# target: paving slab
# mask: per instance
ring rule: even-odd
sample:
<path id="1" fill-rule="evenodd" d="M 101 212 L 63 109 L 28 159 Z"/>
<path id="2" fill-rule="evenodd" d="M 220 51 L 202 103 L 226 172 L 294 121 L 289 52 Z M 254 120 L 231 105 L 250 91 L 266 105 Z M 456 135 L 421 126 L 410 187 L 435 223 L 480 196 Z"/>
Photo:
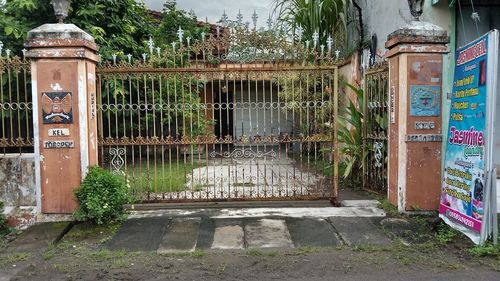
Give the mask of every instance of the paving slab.
<path id="1" fill-rule="evenodd" d="M 378 207 L 380 203 L 379 202 L 378 200 L 343 200 L 342 199 L 341 204 L 343 207 L 374 207 L 374 208 Z"/>
<path id="2" fill-rule="evenodd" d="M 277 219 L 258 219 L 260 220 L 251 221 L 247 224 L 246 224 L 244 229 L 246 241 L 248 248 L 293 248 L 294 246 L 287 226 L 285 220 Z"/>
<path id="3" fill-rule="evenodd" d="M 216 227 L 214 235 L 214 239 L 211 249 L 244 249 L 244 232 L 242 226 L 238 225 L 230 225 L 226 226 Z"/>
<path id="4" fill-rule="evenodd" d="M 46 249 L 63 231 L 69 223 L 67 222 L 53 222 L 51 223 L 43 223 L 34 225 L 25 230 L 13 241 L 7 247 L 6 251 L 11 252 L 29 252 L 33 253 L 42 251 Z"/>
<path id="5" fill-rule="evenodd" d="M 349 218 L 343 217 L 330 217 L 329 219 L 332 223 L 334 227 L 340 235 L 343 240 L 346 244 L 350 246 L 363 245 L 386 245 L 391 243 L 391 240 L 385 236 L 385 234 L 374 224 L 370 218 L 361 218 L 353 217 Z"/>
<path id="6" fill-rule="evenodd" d="M 106 247 L 113 250 L 120 249 L 125 249 L 135 251 L 154 251 L 158 249 L 161 239 L 170 220 L 169 218 L 165 217 L 151 217 L 153 218 L 131 219 L 127 220 L 108 243 Z"/>
<path id="7" fill-rule="evenodd" d="M 298 219 L 288 218 L 287 221 L 287 225 L 293 242 L 296 247 L 321 247 L 336 246 L 341 244 L 337 235 L 334 229 L 331 224 L 327 221 L 323 219 Z"/>
<path id="8" fill-rule="evenodd" d="M 202 216 L 201 219 L 200 226 L 198 232 L 198 237 L 196 247 L 198 249 L 211 249 L 214 238 L 215 227 L 215 220 L 210 218 L 206 216 Z"/>
<path id="9" fill-rule="evenodd" d="M 196 248 L 198 237 L 201 220 L 198 216 L 194 218 L 177 218 L 173 219 L 167 228 L 165 233 L 160 243 L 157 253 L 162 254 L 185 252 L 194 252 Z"/>
<path id="10" fill-rule="evenodd" d="M 258 208 L 225 208 L 217 209 L 213 208 L 207 209 L 172 209 L 158 210 L 136 211 L 131 212 L 129 218 L 139 218 L 165 216 L 169 217 L 192 216 L 207 216 L 213 219 L 262 218 L 271 217 L 287 217 L 302 218 L 313 217 L 317 218 L 340 217 L 386 217 L 385 211 L 377 207 L 298 207 L 264 208 L 260 207 Z"/>

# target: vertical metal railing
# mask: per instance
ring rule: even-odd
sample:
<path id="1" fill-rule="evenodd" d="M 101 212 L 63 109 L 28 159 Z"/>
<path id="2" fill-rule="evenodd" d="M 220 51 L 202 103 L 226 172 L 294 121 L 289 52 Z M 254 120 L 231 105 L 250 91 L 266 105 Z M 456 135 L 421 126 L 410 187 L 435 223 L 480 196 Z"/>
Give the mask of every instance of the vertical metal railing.
<path id="1" fill-rule="evenodd" d="M 364 84 L 363 109 L 363 146 L 365 158 L 363 169 L 363 187 L 366 189 L 384 193 L 387 189 L 387 184 L 388 144 L 387 140 L 388 120 L 388 65 L 385 63 L 369 68 L 365 74 Z"/>
<path id="2" fill-rule="evenodd" d="M 336 55 L 330 47 L 308 46 L 269 31 L 263 32 L 238 27 L 204 36 L 197 42 L 185 42 L 182 37 L 170 46 L 163 46 L 163 52 L 155 48 L 153 40 L 149 42 L 151 52 L 143 55 L 140 60 L 132 60 L 130 56 L 113 58 L 113 62 L 104 62 L 97 70 L 100 89 L 98 93 L 100 159 L 104 167 L 125 172 L 130 181 L 132 190 L 138 200 L 145 201 L 301 199 L 338 197 L 338 155 L 333 148 L 336 138 L 335 118 L 338 111 L 338 70 L 334 63 Z"/>
<path id="3" fill-rule="evenodd" d="M 335 196 L 333 135 L 332 126 L 334 122 L 338 84 L 334 81 L 338 76 L 337 67 L 297 68 L 287 67 L 283 68 L 251 69 L 190 69 L 180 74 L 177 69 L 131 69 L 99 69 L 98 76 L 100 88 L 98 95 L 100 157 L 102 165 L 114 170 L 123 170 L 129 178 L 133 192 L 141 201 L 176 200 L 287 199 L 328 198 Z"/>
<path id="4" fill-rule="evenodd" d="M 33 153 L 33 135 L 32 112 L 33 106 L 31 92 L 31 83 L 30 62 L 22 58 L 10 56 L 9 52 L 0 53 L 0 153 L 4 154 L 11 153 Z"/>

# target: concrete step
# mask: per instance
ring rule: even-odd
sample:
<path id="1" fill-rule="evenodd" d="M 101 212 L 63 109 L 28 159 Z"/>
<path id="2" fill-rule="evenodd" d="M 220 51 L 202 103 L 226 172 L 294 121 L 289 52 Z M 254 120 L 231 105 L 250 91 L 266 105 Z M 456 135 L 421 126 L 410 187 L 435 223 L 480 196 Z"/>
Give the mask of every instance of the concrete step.
<path id="1" fill-rule="evenodd" d="M 167 228 L 158 248 L 157 253 L 162 254 L 174 253 L 181 252 L 194 252 L 196 248 L 201 218 L 197 217 L 198 218 L 177 218 L 173 219 Z"/>
<path id="2" fill-rule="evenodd" d="M 245 225 L 245 235 L 248 248 L 293 248 L 294 246 L 287 226 L 285 220 L 279 219 L 260 219 Z"/>
<path id="3" fill-rule="evenodd" d="M 212 249 L 245 249 L 244 232 L 243 225 L 241 220 L 217 220 L 213 238 L 213 242 L 211 246 Z"/>
<path id="4" fill-rule="evenodd" d="M 385 236 L 383 232 L 374 224 L 370 218 L 357 218 L 335 217 L 328 218 L 329 219 L 345 243 L 350 246 L 367 245 L 386 245 L 391 243 L 391 240 Z"/>
<path id="5" fill-rule="evenodd" d="M 124 223 L 113 237 L 107 244 L 106 247 L 113 250 L 124 249 L 135 251 L 156 251 L 158 248 L 168 223 L 170 222 L 170 218 L 162 217 L 150 217 L 152 218 L 130 219 L 124 222 Z"/>
<path id="6" fill-rule="evenodd" d="M 305 219 L 287 218 L 286 222 L 293 242 L 296 247 L 327 247 L 340 245 L 341 242 L 332 225 L 326 219 Z"/>

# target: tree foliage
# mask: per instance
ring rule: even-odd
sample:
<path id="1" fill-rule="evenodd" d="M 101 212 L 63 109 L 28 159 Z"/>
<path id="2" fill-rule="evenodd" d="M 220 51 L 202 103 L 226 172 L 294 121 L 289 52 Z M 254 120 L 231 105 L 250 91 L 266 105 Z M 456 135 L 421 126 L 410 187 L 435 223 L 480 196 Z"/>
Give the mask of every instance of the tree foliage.
<path id="1" fill-rule="evenodd" d="M 326 47 L 327 38 L 331 35 L 335 40 L 337 46 L 341 46 L 347 41 L 347 33 L 349 0 L 274 0 L 274 5 L 273 13 L 277 16 L 278 24 L 289 29 L 295 33 L 300 26 L 303 30 L 303 36 L 302 40 L 312 40 L 313 34 L 318 31 L 319 38 L 319 42 L 318 46 L 323 43 Z"/>
<path id="2" fill-rule="evenodd" d="M 180 27 L 183 31 L 183 41 L 186 42 L 186 38 L 189 37 L 193 40 L 196 39 L 200 39 L 201 32 L 208 31 L 208 28 L 203 26 L 199 27 L 196 15 L 192 12 L 187 12 L 177 8 L 176 1 L 172 0 L 166 0 L 162 14 L 162 19 L 158 27 L 155 31 L 155 40 L 159 46 L 169 46 L 173 42 L 178 41 L 178 36 L 177 32 Z"/>
<path id="3" fill-rule="evenodd" d="M 11 49 L 14 53 L 19 54 L 25 40 L 28 31 L 45 23 L 54 22 L 56 21 L 53 10 L 49 0 L 7 0 L 4 4 L 0 4 L 0 40 L 4 44 L 3 49 Z"/>
<path id="4" fill-rule="evenodd" d="M 92 1 L 84 0 L 73 0 L 71 4 L 71 11 L 68 18 L 68 22 L 71 22 L 90 33 L 95 39 L 100 48 L 100 54 L 105 59 L 110 59 L 111 55 L 115 53 L 128 53 L 137 56 L 145 51 L 145 42 L 153 31 L 152 18 L 148 15 L 144 4 L 136 2 L 135 0 L 96 0 Z"/>
<path id="5" fill-rule="evenodd" d="M 65 22 L 75 24 L 93 36 L 100 48 L 100 53 L 107 60 L 113 53 L 122 52 L 137 55 L 145 50 L 145 42 L 151 33 L 153 28 L 152 19 L 148 16 L 144 4 L 138 3 L 134 0 L 72 0 L 69 15 Z M 4 49 L 10 48 L 14 53 L 19 54 L 29 30 L 46 23 L 52 23 L 56 22 L 52 6 L 49 0 L 8 0 L 0 8 L 0 39 L 4 44 Z"/>

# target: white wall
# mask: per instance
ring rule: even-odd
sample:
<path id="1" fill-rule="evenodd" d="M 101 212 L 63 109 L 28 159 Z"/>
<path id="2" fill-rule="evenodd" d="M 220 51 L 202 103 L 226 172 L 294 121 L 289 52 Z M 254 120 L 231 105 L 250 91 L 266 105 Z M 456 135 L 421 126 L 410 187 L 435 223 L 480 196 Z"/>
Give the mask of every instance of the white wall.
<path id="1" fill-rule="evenodd" d="M 380 53 L 385 53 L 385 43 L 389 34 L 410 22 L 413 18 L 410 13 L 408 1 L 404 0 L 357 0 L 362 9 L 364 29 L 368 29 L 365 35 L 370 39 L 373 33 L 377 35 L 377 48 Z M 452 30 L 451 10 L 448 5 L 447 1 L 440 1 L 437 5 L 432 5 L 430 1 L 425 1 L 423 14 L 420 20 L 430 22 L 447 30 Z"/>
<path id="2" fill-rule="evenodd" d="M 291 118 L 286 119 L 286 113 L 282 110 L 278 108 L 272 108 L 273 105 L 275 107 L 279 104 L 277 88 L 272 89 L 268 87 L 264 89 L 260 87 L 257 93 L 254 87 L 249 90 L 245 87 L 242 93 L 240 88 L 234 93 L 233 98 L 235 103 L 256 103 L 265 104 L 268 109 L 260 108 L 248 108 L 247 104 L 243 109 L 241 105 L 236 106 L 233 113 L 234 123 L 234 133 L 237 139 L 243 134 L 247 136 L 253 137 L 257 135 L 263 136 L 274 135 L 278 135 L 281 133 L 291 133 L 293 124 Z"/>

